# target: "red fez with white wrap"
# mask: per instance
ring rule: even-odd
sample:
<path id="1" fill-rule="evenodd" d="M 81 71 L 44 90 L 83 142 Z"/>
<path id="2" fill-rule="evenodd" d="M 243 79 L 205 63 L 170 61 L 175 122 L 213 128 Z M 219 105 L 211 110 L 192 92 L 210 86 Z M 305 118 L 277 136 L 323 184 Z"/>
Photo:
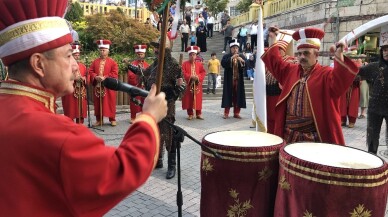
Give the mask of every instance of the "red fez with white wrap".
<path id="1" fill-rule="evenodd" d="M 134 46 L 135 52 L 136 53 L 145 53 L 147 48 L 147 46 L 145 45 L 136 45 Z"/>
<path id="2" fill-rule="evenodd" d="M 6 66 L 29 57 L 34 53 L 39 53 L 63 46 L 72 42 L 72 38 L 69 27 L 65 19 L 62 18 L 65 13 L 68 1 L 66 0 L 0 0 L 0 57 Z"/>
<path id="3" fill-rule="evenodd" d="M 80 53 L 81 46 L 77 44 L 78 45 L 73 44 L 72 46 L 73 52 L 72 50 L 73 55 L 75 53 Z"/>
<path id="4" fill-rule="evenodd" d="M 188 52 L 188 54 L 192 53 L 196 53 L 196 54 L 200 52 L 200 48 L 197 46 L 190 46 L 186 48 L 186 52 Z"/>
<path id="5" fill-rule="evenodd" d="M 305 28 L 294 32 L 292 36 L 295 41 L 297 41 L 297 49 L 304 48 L 314 48 L 319 50 L 320 48 L 321 40 L 324 36 L 325 34 L 323 30 L 316 28 Z"/>
<path id="6" fill-rule="evenodd" d="M 104 48 L 109 49 L 110 47 L 111 42 L 110 40 L 102 39 L 101 40 L 97 40 L 96 43 L 97 44 L 99 49 Z"/>

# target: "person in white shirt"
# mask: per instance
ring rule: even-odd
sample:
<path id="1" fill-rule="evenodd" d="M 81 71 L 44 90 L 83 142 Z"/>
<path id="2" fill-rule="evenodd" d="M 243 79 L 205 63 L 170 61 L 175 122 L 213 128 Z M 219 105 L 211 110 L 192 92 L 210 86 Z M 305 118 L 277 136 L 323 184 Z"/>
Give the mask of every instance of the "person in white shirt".
<path id="1" fill-rule="evenodd" d="M 190 29 L 189 25 L 188 25 L 186 20 L 184 18 L 183 22 L 180 27 L 181 39 L 182 43 L 181 44 L 181 52 L 184 52 L 186 49 L 188 45 L 188 41 L 190 30 Z"/>
<path id="2" fill-rule="evenodd" d="M 251 43 L 252 49 L 253 51 L 256 45 L 257 47 L 257 37 L 258 27 L 257 22 L 253 22 L 251 25 L 250 29 Z"/>
<path id="3" fill-rule="evenodd" d="M 207 23 L 207 27 L 208 31 L 207 32 L 207 36 L 208 38 L 212 38 L 213 36 L 213 28 L 215 20 L 214 16 L 210 13 L 208 15 Z"/>

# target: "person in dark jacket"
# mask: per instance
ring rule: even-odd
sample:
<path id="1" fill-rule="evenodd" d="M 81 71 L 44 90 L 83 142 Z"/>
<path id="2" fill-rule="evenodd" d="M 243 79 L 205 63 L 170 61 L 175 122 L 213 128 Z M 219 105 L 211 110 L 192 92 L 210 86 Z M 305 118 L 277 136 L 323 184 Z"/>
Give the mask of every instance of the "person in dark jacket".
<path id="1" fill-rule="evenodd" d="M 230 106 L 234 108 L 234 118 L 242 119 L 239 114 L 241 108 L 246 108 L 246 101 L 244 83 L 244 75 L 246 70 L 245 66 L 246 62 L 246 59 L 244 55 L 239 53 L 239 49 L 240 45 L 237 39 L 232 39 L 229 43 L 230 49 L 230 53 L 224 55 L 222 59 L 221 64 L 224 69 L 224 83 L 223 88 L 222 103 L 221 107 L 224 108 L 224 113 L 223 118 L 226 119 L 229 117 Z"/>
<path id="2" fill-rule="evenodd" d="M 369 105 L 367 113 L 367 142 L 368 152 L 376 154 L 378 149 L 381 127 L 384 118 L 387 125 L 388 121 L 388 78 L 388 40 L 381 43 L 380 48 L 380 58 L 378 62 L 374 62 L 364 66 L 360 68 L 359 74 L 362 80 L 366 80 L 370 86 L 370 92 Z M 386 138 L 386 144 L 388 147 L 388 141 Z M 387 129 L 386 135 L 388 135 L 388 127 Z"/>

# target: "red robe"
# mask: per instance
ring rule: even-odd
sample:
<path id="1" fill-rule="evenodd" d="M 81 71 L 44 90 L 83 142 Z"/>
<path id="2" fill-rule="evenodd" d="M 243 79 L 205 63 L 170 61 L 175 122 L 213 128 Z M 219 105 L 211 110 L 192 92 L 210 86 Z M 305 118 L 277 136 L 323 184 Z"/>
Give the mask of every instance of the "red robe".
<path id="1" fill-rule="evenodd" d="M 145 114 L 140 115 L 126 133 L 119 147 L 107 146 L 102 139 L 95 136 L 88 128 L 83 125 L 76 124 L 67 117 L 55 114 L 55 97 L 52 93 L 15 82 L 2 82 L 0 89 L 0 104 L 5 106 L 0 106 L 0 127 L 2 131 L 0 135 L 0 174 L 4 174 L 0 180 L 0 204 L 1 216 L 102 216 L 145 182 L 152 172 L 158 157 L 160 136 L 156 122 L 152 117 Z"/>
<path id="2" fill-rule="evenodd" d="M 199 79 L 199 83 L 196 87 L 195 102 L 195 109 L 193 103 L 194 99 L 194 95 L 192 90 L 191 89 L 190 79 L 191 75 L 191 64 L 189 61 L 185 61 L 182 65 L 182 69 L 184 78 L 187 85 L 186 91 L 185 92 L 182 98 L 182 109 L 184 110 L 188 109 L 201 110 L 202 108 L 202 103 L 203 91 L 202 89 L 203 81 L 206 75 L 206 72 L 204 68 L 202 63 L 198 62 L 195 62 L 195 67 L 196 75 L 197 75 Z"/>
<path id="3" fill-rule="evenodd" d="M 102 108 L 103 116 L 106 117 L 114 118 L 116 113 L 116 91 L 105 88 L 105 94 L 102 101 Z M 101 58 L 97 58 L 99 59 L 94 60 L 91 65 L 89 69 L 91 82 L 94 87 L 93 95 L 94 103 L 94 112 L 96 117 L 99 118 L 100 114 L 100 99 L 96 95 L 96 89 L 97 82 L 94 78 L 99 75 L 100 66 Z M 116 62 L 111 58 L 107 57 L 106 62 L 104 67 L 103 76 L 105 77 L 118 78 L 118 66 Z"/>
<path id="4" fill-rule="evenodd" d="M 72 119 L 79 118 L 79 117 L 86 118 L 87 116 L 87 107 L 86 88 L 85 89 L 84 95 L 81 101 L 82 105 L 81 104 L 82 109 L 80 110 L 78 97 L 77 99 L 73 93 L 62 97 L 62 104 L 64 115 Z M 86 70 L 87 70 L 85 65 L 79 62 L 78 63 L 80 74 L 83 77 L 87 76 L 86 75 Z M 87 87 L 85 82 L 88 82 L 88 78 L 84 78 L 86 79 L 83 83 L 83 87 Z M 75 85 L 76 81 L 75 83 L 74 81 L 74 87 Z"/>
<path id="5" fill-rule="evenodd" d="M 356 123 L 356 122 L 358 115 L 358 111 L 360 96 L 360 81 L 354 81 L 352 85 L 348 89 L 341 97 L 340 103 L 341 117 L 341 121 L 345 123 L 347 122 L 347 118 L 349 118 L 349 123 Z"/>
<path id="6" fill-rule="evenodd" d="M 267 120 L 267 132 L 271 134 L 274 134 L 274 130 L 276 115 L 275 108 L 278 101 L 279 95 L 269 96 L 268 94 L 266 97 L 266 102 Z M 283 59 L 284 61 L 292 63 L 295 63 L 295 58 L 287 55 L 283 57 Z M 270 73 L 267 68 L 266 69 L 266 73 Z"/>
<path id="7" fill-rule="evenodd" d="M 344 56 L 344 62 L 335 57 L 335 64 L 333 68 L 322 66 L 318 63 L 314 67 L 308 80 L 306 86 L 312 109 L 315 126 L 321 142 L 344 145 L 345 143 L 341 126 L 339 104 L 339 100 L 353 81 L 358 72 L 358 67 L 348 58 Z M 283 61 L 276 43 L 263 54 L 262 58 L 266 66 L 283 87 L 282 91 L 275 109 L 277 115 L 276 118 L 274 133 L 283 139 L 287 105 L 287 99 L 295 85 L 300 81 L 302 69 L 299 64 L 288 63 Z"/>
<path id="8" fill-rule="evenodd" d="M 139 77 L 134 73 L 130 70 L 128 70 L 128 83 L 132 85 L 140 88 L 143 89 L 145 88 L 144 84 L 139 81 Z M 136 116 L 136 114 L 142 111 L 142 108 L 131 101 L 131 96 L 129 96 L 130 104 L 131 119 L 134 119 Z M 145 69 L 149 67 L 149 65 L 147 62 L 143 61 L 142 66 L 143 69 Z M 131 64 L 137 66 L 138 66 L 140 62 L 139 60 L 136 60 L 131 63 Z M 143 97 L 138 96 L 135 98 L 139 100 L 143 103 L 144 102 L 144 98 Z"/>

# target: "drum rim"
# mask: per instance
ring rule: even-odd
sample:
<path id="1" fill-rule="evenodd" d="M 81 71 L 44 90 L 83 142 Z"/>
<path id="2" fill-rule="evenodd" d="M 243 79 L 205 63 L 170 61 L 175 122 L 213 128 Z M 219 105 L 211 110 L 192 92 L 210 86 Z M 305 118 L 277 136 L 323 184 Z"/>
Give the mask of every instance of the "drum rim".
<path id="1" fill-rule="evenodd" d="M 377 155 L 372 153 L 370 153 L 364 150 L 353 147 L 347 146 L 342 146 L 337 144 L 333 144 L 320 142 L 318 144 L 336 145 L 342 147 L 350 148 L 356 150 L 361 151 L 374 156 L 381 160 L 382 164 L 381 166 L 373 168 L 369 168 L 372 169 L 376 169 L 384 167 L 385 164 L 388 164 L 384 159 Z M 290 155 L 294 157 L 297 157 L 292 155 L 284 149 L 290 145 L 304 143 L 302 142 L 299 143 L 294 143 L 286 144 L 279 150 L 279 154 L 282 150 L 285 152 Z M 340 167 L 328 165 L 323 165 L 325 166 L 333 168 L 344 169 L 361 170 L 370 170 L 368 169 L 360 169 L 354 168 Z M 308 161 L 304 159 L 299 159 L 311 163 L 318 164 L 320 163 Z M 307 141 L 306 143 L 308 143 Z M 312 141 L 311 143 L 313 143 Z M 280 159 L 280 156 L 279 157 Z"/>

